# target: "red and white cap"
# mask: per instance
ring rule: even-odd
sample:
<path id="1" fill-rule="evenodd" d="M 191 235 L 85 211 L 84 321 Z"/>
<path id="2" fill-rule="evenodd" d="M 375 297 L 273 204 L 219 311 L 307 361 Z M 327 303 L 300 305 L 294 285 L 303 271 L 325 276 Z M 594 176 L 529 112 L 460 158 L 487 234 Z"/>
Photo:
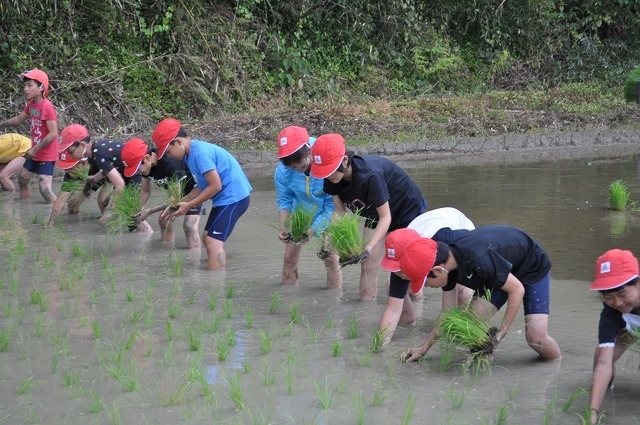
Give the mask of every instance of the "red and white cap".
<path id="1" fill-rule="evenodd" d="M 613 249 L 606 252 L 599 257 L 596 262 L 595 275 L 595 280 L 590 284 L 589 289 L 599 291 L 615 289 L 638 277 L 639 273 L 639 266 L 638 261 L 631 251 L 617 249 Z"/>

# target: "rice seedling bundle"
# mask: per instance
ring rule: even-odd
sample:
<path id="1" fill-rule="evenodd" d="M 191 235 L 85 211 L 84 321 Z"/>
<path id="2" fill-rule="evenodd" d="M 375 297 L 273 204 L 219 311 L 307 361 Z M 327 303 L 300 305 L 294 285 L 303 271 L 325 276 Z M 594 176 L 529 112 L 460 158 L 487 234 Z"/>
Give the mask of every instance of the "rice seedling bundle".
<path id="1" fill-rule="evenodd" d="M 136 185 L 126 185 L 122 191 L 114 196 L 113 203 L 113 207 L 109 212 L 112 214 L 112 218 L 106 224 L 108 231 L 116 233 L 115 231 L 135 228 L 137 224 L 134 216 L 141 211 L 142 207 L 139 195 L 140 187 Z"/>
<path id="2" fill-rule="evenodd" d="M 621 180 L 615 180 L 609 185 L 610 207 L 611 209 L 621 211 L 626 209 L 630 199 L 630 195 L 629 190 L 625 182 Z"/>
<path id="3" fill-rule="evenodd" d="M 74 166 L 66 172 L 73 180 L 63 181 L 61 186 L 61 190 L 65 192 L 71 192 L 82 191 L 84 187 L 86 181 L 89 175 L 89 171 L 90 167 L 86 161 L 80 161 Z"/>
<path id="4" fill-rule="evenodd" d="M 285 229 L 289 235 L 288 243 L 299 245 L 303 244 L 308 241 L 308 232 L 313 222 L 315 210 L 299 205 L 288 215 L 285 225 Z"/>
<path id="5" fill-rule="evenodd" d="M 325 232 L 328 236 L 330 245 L 339 255 L 341 265 L 354 264 L 354 260 L 362 257 L 365 252 L 365 244 L 359 228 L 359 214 L 346 213 L 340 217 L 335 217 L 329 224 Z"/>
<path id="6" fill-rule="evenodd" d="M 455 308 L 448 310 L 442 312 L 440 317 L 439 332 L 440 336 L 453 344 L 460 345 L 472 350 L 490 345 L 491 337 L 489 333 L 489 325 L 470 308 Z"/>
<path id="7" fill-rule="evenodd" d="M 184 195 L 185 183 L 185 178 L 180 178 L 174 177 L 168 181 L 166 188 L 164 188 L 167 198 L 166 203 L 169 208 L 175 209 L 177 204 L 181 200 Z"/>

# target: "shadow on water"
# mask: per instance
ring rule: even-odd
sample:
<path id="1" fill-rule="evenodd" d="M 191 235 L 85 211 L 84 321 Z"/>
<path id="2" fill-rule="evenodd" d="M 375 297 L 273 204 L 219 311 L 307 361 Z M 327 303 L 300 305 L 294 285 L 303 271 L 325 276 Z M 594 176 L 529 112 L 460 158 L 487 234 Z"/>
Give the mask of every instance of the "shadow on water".
<path id="1" fill-rule="evenodd" d="M 311 241 L 302 251 L 299 286 L 280 286 L 283 248 L 276 236 L 277 213 L 271 171 L 253 174 L 251 204 L 227 244 L 228 267 L 225 273 L 206 272 L 202 252 L 187 250 L 179 219 L 174 243 L 160 243 L 158 234 L 107 234 L 96 221 L 97 206 L 90 201 L 79 216 L 62 215 L 63 225 L 50 230 L 42 227 L 50 209 L 34 194 L 32 201 L 14 202 L 15 195 L 0 192 L 0 252 L 4 260 L 0 266 L 0 348 L 1 370 L 0 423 L 306 423 L 311 424 L 406 423 L 449 424 L 531 423 L 574 424 L 586 406 L 592 359 L 601 302 L 587 287 L 597 256 L 612 246 L 640 252 L 640 219 L 636 211 L 614 212 L 607 210 L 607 185 L 618 178 L 628 183 L 632 198 L 640 199 L 637 156 L 473 166 L 440 166 L 418 161 L 401 163 L 421 188 L 431 208 L 453 206 L 465 212 L 477 225 L 500 223 L 521 227 L 541 242 L 554 262 L 550 331 L 563 349 L 562 361 L 539 363 L 525 341 L 521 314 L 493 360 L 491 373 L 475 376 L 459 368 L 467 353 L 455 352 L 448 368 L 436 346 L 421 363 L 401 364 L 398 360 L 402 349 L 419 344 L 437 317 L 440 301 L 438 290 L 427 290 L 420 325 L 400 327 L 390 346 L 377 355 L 370 352 L 372 336 L 386 303 L 385 273 L 380 272 L 378 302 L 358 302 L 358 267 L 344 268 L 344 289 L 326 290 L 323 264 L 315 257 L 317 242 Z M 632 352 L 621 359 L 616 388 L 606 399 L 607 423 L 632 423 L 636 418 L 638 356 Z M 156 189 L 151 204 L 161 196 Z"/>

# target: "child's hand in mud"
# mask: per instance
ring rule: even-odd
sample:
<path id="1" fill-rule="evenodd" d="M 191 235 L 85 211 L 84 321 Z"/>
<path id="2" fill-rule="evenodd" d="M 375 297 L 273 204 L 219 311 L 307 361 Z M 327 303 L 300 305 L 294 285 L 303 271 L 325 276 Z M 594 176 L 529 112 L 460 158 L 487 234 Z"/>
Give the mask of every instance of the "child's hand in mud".
<path id="1" fill-rule="evenodd" d="M 476 346 L 471 348 L 470 350 L 471 354 L 480 353 L 487 355 L 492 355 L 494 351 L 500 342 L 498 336 L 498 327 L 491 327 L 488 331 L 489 340 L 484 344 Z"/>

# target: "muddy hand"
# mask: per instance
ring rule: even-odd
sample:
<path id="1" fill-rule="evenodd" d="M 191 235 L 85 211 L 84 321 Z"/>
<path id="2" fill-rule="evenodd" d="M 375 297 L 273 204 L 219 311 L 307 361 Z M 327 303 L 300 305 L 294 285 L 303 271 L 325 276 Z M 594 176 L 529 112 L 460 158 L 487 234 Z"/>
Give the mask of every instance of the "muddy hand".
<path id="1" fill-rule="evenodd" d="M 361 253 L 355 256 L 349 258 L 345 261 L 340 264 L 343 266 L 348 265 L 359 264 L 365 262 L 369 260 L 370 256 L 369 252 L 365 250 Z"/>
<path id="2" fill-rule="evenodd" d="M 413 348 L 406 351 L 401 354 L 401 361 L 404 362 L 412 362 L 418 360 L 424 354 L 421 354 L 419 349 Z"/>
<path id="3" fill-rule="evenodd" d="M 83 190 L 82 192 L 84 196 L 88 198 L 90 197 L 94 181 L 90 178 L 89 178 L 85 181 L 84 185 Z"/>
<path id="4" fill-rule="evenodd" d="M 470 351 L 472 354 L 477 353 L 481 353 L 489 355 L 493 354 L 494 350 L 495 350 L 499 343 L 498 334 L 498 327 L 491 327 L 487 333 L 489 338 L 487 342 L 485 343 L 471 348 Z"/>

